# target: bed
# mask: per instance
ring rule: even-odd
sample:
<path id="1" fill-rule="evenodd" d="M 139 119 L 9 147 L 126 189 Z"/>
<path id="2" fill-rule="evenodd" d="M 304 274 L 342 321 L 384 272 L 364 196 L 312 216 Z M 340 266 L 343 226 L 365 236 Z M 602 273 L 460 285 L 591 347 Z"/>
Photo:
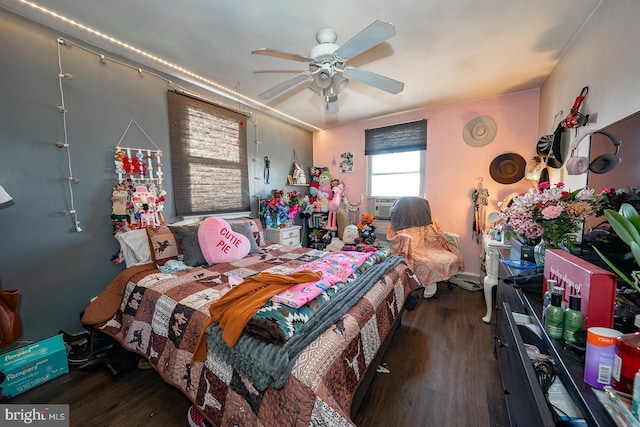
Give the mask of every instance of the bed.
<path id="1" fill-rule="evenodd" d="M 234 261 L 210 265 L 195 266 L 183 271 L 167 271 L 155 263 L 141 263 L 125 268 L 87 308 L 83 322 L 114 338 L 125 348 L 144 356 L 166 381 L 181 390 L 194 404 L 209 422 L 216 426 L 239 425 L 266 426 L 276 425 L 343 426 L 354 425 L 351 419 L 352 402 L 356 406 L 363 393 L 355 394 L 364 382 L 365 373 L 375 372 L 383 347 L 400 321 L 403 310 L 414 308 L 419 302 L 422 285 L 403 259 L 383 248 L 369 255 L 350 274 L 332 282 L 318 295 L 300 307 L 291 307 L 271 299 L 249 320 L 233 348 L 224 343 L 219 325 L 214 323 L 207 327 L 211 305 L 220 299 L 232 280 L 250 278 L 264 272 L 287 275 L 295 271 L 312 269 L 321 262 L 334 262 L 332 257 L 353 258 L 348 252 L 327 252 L 296 246 L 276 245 L 258 241 L 260 250 Z M 193 360 L 202 333 L 206 339 L 206 360 Z"/>

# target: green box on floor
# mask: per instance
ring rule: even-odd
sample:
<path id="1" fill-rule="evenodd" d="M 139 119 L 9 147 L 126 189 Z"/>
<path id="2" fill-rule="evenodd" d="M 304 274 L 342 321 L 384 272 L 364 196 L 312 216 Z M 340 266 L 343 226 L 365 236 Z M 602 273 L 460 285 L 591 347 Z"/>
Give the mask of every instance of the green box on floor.
<path id="1" fill-rule="evenodd" d="M 57 335 L 50 338 L 36 342 L 0 355 L 0 400 L 6 400 L 62 375 L 69 372 L 67 354 L 62 335 Z"/>

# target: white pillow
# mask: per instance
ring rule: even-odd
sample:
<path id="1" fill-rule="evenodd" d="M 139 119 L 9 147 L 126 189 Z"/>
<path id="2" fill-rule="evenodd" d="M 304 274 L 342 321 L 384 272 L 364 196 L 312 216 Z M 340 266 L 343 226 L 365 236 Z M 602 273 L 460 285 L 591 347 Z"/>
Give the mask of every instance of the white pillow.
<path id="1" fill-rule="evenodd" d="M 125 260 L 126 267 L 137 265 L 152 263 L 152 261 L 146 229 L 142 229 L 136 229 L 125 232 L 117 233 L 114 237 L 119 241 Z"/>

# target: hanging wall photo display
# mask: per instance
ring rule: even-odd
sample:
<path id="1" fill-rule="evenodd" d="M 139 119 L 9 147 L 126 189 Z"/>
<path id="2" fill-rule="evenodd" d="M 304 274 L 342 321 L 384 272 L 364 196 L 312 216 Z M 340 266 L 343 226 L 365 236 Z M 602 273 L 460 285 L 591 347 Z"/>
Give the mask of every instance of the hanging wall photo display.
<path id="1" fill-rule="evenodd" d="M 340 171 L 343 173 L 348 173 L 353 172 L 353 162 L 354 156 L 352 152 L 346 152 L 340 154 Z"/>
<path id="2" fill-rule="evenodd" d="M 114 159 L 117 182 L 113 189 L 112 196 L 112 212 L 111 216 L 114 234 L 132 229 L 161 226 L 163 216 L 162 212 L 166 193 L 163 188 L 162 152 L 137 123 L 132 119 L 115 149 Z M 134 148 L 121 146 L 122 141 L 132 124 L 136 125 L 152 144 L 155 149 Z"/>

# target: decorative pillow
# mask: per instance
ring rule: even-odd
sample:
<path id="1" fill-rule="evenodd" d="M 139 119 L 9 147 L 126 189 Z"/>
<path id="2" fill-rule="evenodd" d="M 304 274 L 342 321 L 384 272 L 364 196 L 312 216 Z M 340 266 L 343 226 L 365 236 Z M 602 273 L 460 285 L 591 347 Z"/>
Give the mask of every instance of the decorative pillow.
<path id="1" fill-rule="evenodd" d="M 183 260 L 186 265 L 194 267 L 205 265 L 207 264 L 200 247 L 198 236 L 199 223 L 179 226 L 170 225 L 170 228 L 179 242 L 184 258 Z"/>
<path id="2" fill-rule="evenodd" d="M 213 217 L 209 217 L 202 221 L 198 229 L 198 238 L 201 250 L 204 257 L 208 264 L 237 261 L 245 257 L 249 253 L 251 246 L 248 238 L 241 234 L 233 231 L 229 223 L 221 218 Z"/>
<path id="3" fill-rule="evenodd" d="M 226 219 L 230 224 L 239 223 L 247 223 L 251 226 L 251 230 L 255 241 L 258 246 L 261 247 L 265 245 L 266 241 L 264 237 L 264 231 L 260 220 L 256 218 L 250 218 L 240 218 Z"/>
<path id="4" fill-rule="evenodd" d="M 135 265 L 147 264 L 152 262 L 149 242 L 146 229 L 135 229 L 124 232 L 120 232 L 115 235 L 115 238 L 119 241 L 122 252 L 125 259 L 125 264 L 127 268 Z"/>
<path id="5" fill-rule="evenodd" d="M 257 245 L 256 240 L 252 231 L 251 225 L 247 222 L 230 222 L 230 227 L 231 225 L 232 230 L 245 236 L 249 240 L 250 244 L 250 253 L 262 253 L 262 249 Z"/>
<path id="6" fill-rule="evenodd" d="M 161 266 L 169 260 L 176 259 L 182 254 L 179 243 L 178 242 L 171 230 L 167 225 L 161 225 L 156 227 L 146 227 L 147 235 L 152 259 L 156 264 Z"/>

